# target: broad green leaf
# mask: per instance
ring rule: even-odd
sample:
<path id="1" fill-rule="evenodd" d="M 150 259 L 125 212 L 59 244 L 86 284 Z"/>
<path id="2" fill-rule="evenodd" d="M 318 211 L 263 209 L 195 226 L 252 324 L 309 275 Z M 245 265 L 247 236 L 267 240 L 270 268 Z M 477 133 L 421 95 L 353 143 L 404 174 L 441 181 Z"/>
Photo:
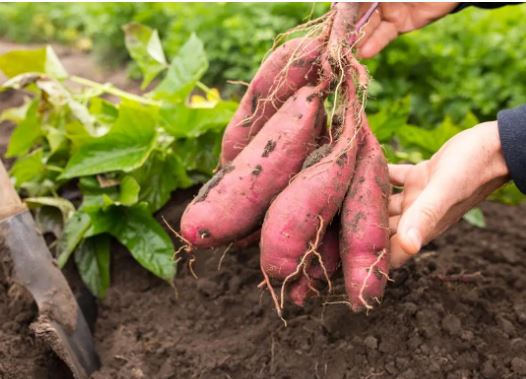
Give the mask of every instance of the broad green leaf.
<path id="1" fill-rule="evenodd" d="M 43 162 L 43 149 L 37 149 L 30 154 L 26 156 L 20 158 L 16 160 L 14 164 L 10 170 L 10 174 L 14 179 L 14 183 L 16 188 L 20 188 L 24 183 L 32 181 L 39 180 L 42 176 L 45 170 L 45 166 Z"/>
<path id="2" fill-rule="evenodd" d="M 0 70 L 9 78 L 13 77 L 19 74 L 31 72 L 45 73 L 53 77 L 61 79 L 66 77 L 67 73 L 50 45 L 44 48 L 29 50 L 16 50 L 10 51 L 4 54 L 0 55 Z"/>
<path id="3" fill-rule="evenodd" d="M 65 179 L 113 171 L 121 171 L 128 172 L 141 166 L 147 159 L 154 146 L 156 133 L 155 129 L 156 121 L 156 111 L 150 108 L 133 103 L 126 102 L 121 105 L 117 121 L 109 133 L 101 137 L 91 139 L 79 148 L 73 155 L 67 164 L 61 178 Z"/>
<path id="4" fill-rule="evenodd" d="M 136 204 L 138 200 L 140 189 L 139 185 L 134 177 L 128 175 L 122 178 L 120 184 L 120 194 L 118 203 L 123 205 L 130 206 Z"/>
<path id="5" fill-rule="evenodd" d="M 68 200 L 64 198 L 54 197 L 29 197 L 24 199 L 24 202 L 30 207 L 50 206 L 59 209 L 63 216 L 64 223 L 70 218 L 71 218 L 75 212 L 75 208 L 73 204 Z"/>
<path id="6" fill-rule="evenodd" d="M 369 123 L 373 132 L 381 143 L 388 142 L 392 137 L 395 134 L 402 129 L 406 127 L 410 108 L 410 99 L 408 95 L 404 98 L 394 102 L 388 107 L 384 107 L 378 112 L 368 116 Z"/>
<path id="7" fill-rule="evenodd" d="M 97 121 L 101 124 L 108 125 L 108 126 L 114 124 L 118 118 L 119 112 L 116 106 L 110 102 L 102 98 L 98 97 L 90 98 L 89 107 L 89 113 L 94 116 Z"/>
<path id="8" fill-rule="evenodd" d="M 441 124 L 435 128 L 430 130 L 421 128 L 415 126 L 407 125 L 403 128 L 397 131 L 398 136 L 403 147 L 416 147 L 428 158 L 442 146 L 446 142 L 455 135 L 461 131 L 459 127 L 455 125 L 449 117 L 446 117 Z"/>
<path id="9" fill-rule="evenodd" d="M 64 226 L 64 231 L 58 244 L 58 252 L 57 263 L 61 268 L 65 266 L 70 256 L 84 237 L 91 225 L 90 217 L 87 213 L 80 211 L 76 211 L 68 220 Z"/>
<path id="10" fill-rule="evenodd" d="M 159 277 L 170 282 L 175 274 L 175 264 L 173 259 L 174 249 L 172 242 L 170 238 L 165 231 L 153 217 L 144 205 L 136 205 L 132 207 L 113 206 L 106 210 L 100 209 L 94 212 L 90 213 L 90 218 L 93 225 L 89 230 L 87 235 L 94 235 L 107 232 L 113 236 L 130 251 L 134 258 L 144 267 Z"/>
<path id="11" fill-rule="evenodd" d="M 465 214 L 464 213 L 463 219 L 466 221 L 470 224 L 479 228 L 484 228 L 486 227 L 486 223 L 484 215 L 481 209 L 479 208 L 473 208 Z"/>
<path id="12" fill-rule="evenodd" d="M 158 86 L 153 90 L 152 95 L 155 99 L 166 100 L 171 102 L 184 101 L 188 96 L 198 81 L 206 71 L 208 67 L 208 62 L 202 42 L 195 34 L 192 34 L 185 44 L 181 48 L 173 59 L 164 78 Z"/>
<path id="13" fill-rule="evenodd" d="M 110 284 L 110 238 L 106 235 L 101 235 L 88 238 L 83 241 L 76 250 L 74 257 L 79 274 L 87 287 L 94 296 L 103 299 Z"/>
<path id="14" fill-rule="evenodd" d="M 117 185 L 102 187 L 95 177 L 82 177 L 79 181 L 79 186 L 83 195 L 83 200 L 81 208 L 86 211 L 100 208 L 106 208 L 112 205 L 123 205 L 130 206 L 135 204 L 138 202 L 140 187 L 135 178 L 129 175 L 115 181 Z"/>
<path id="15" fill-rule="evenodd" d="M 194 170 L 207 175 L 212 175 L 214 170 L 218 164 L 218 159 L 220 151 L 221 137 L 221 133 L 209 132 L 199 138 L 193 138 L 183 139 L 176 141 L 174 149 L 178 154 L 187 170 Z"/>
<path id="16" fill-rule="evenodd" d="M 141 85 L 141 89 L 145 89 L 152 80 L 163 70 L 167 67 L 167 64 L 159 37 L 157 31 L 146 26 L 133 22 L 123 26 L 126 47 L 132 58 L 138 65 L 143 75 L 143 81 Z"/>
<path id="17" fill-rule="evenodd" d="M 34 99 L 28 109 L 25 117 L 18 125 L 13 132 L 11 136 L 6 154 L 6 157 L 13 157 L 22 155 L 28 152 L 29 149 L 33 146 L 34 142 L 40 138 L 43 134 L 40 126 L 40 122 L 38 112 L 39 104 L 38 99 Z"/>
<path id="18" fill-rule="evenodd" d="M 161 208 L 170 198 L 172 191 L 178 188 L 186 188 L 193 184 L 193 183 L 186 173 L 186 169 L 181 161 L 173 152 L 165 155 L 156 150 L 148 159 L 143 166 L 131 173 L 136 179 L 140 186 L 139 200 L 147 203 L 151 212 L 154 212 Z"/>
<path id="19" fill-rule="evenodd" d="M 200 136 L 209 131 L 221 132 L 228 123 L 233 115 L 237 107 L 237 103 L 228 101 L 230 102 L 220 102 L 213 108 L 190 108 L 179 104 L 175 105 L 167 104 L 162 107 L 160 112 L 160 116 L 163 123 L 163 126 L 168 133 L 178 138 L 183 137 L 195 138 Z"/>
<path id="20" fill-rule="evenodd" d="M 66 135 L 65 137 L 65 132 L 54 127 L 45 128 L 44 132 L 45 136 L 50 148 L 51 154 L 56 152 L 63 147 L 67 140 Z"/>

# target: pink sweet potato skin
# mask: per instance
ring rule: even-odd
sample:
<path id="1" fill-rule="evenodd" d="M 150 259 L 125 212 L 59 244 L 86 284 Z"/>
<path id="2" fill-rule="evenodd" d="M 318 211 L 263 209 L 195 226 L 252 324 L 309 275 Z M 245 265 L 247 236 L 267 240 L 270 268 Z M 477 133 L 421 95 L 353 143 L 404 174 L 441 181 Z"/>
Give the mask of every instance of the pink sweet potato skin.
<path id="1" fill-rule="evenodd" d="M 211 247 L 230 242 L 247 235 L 257 227 L 273 197 L 287 185 L 292 176 L 298 172 L 306 156 L 313 150 L 315 141 L 321 131 L 322 103 L 322 93 L 319 87 L 305 86 L 292 96 L 268 122 L 266 126 L 232 162 L 222 168 L 201 190 L 184 212 L 181 221 L 181 230 L 183 237 L 195 247 Z"/>
<path id="2" fill-rule="evenodd" d="M 376 139 L 368 127 L 364 127 L 361 134 L 362 142 L 358 155 L 356 171 L 342 207 L 341 218 L 340 251 L 347 295 L 353 310 L 358 311 L 371 308 L 382 298 L 389 270 L 389 260 L 388 197 L 390 193 L 390 185 L 386 161 L 382 150 Z"/>
<path id="3" fill-rule="evenodd" d="M 303 306 L 306 299 L 315 293 L 310 287 L 318 289 L 322 287 L 322 283 L 328 281 L 323 270 L 316 257 L 313 257 L 307 269 L 308 279 L 304 274 L 295 282 L 290 285 L 289 296 L 292 301 L 299 306 Z M 337 228 L 332 224 L 327 230 L 324 236 L 321 244 L 318 250 L 325 268 L 328 277 L 331 278 L 338 268 L 340 264 L 339 245 Z"/>
<path id="4" fill-rule="evenodd" d="M 300 88 L 306 85 L 314 83 L 318 75 L 318 68 L 316 64 L 323 44 L 319 39 L 297 38 L 285 43 L 274 51 L 263 63 L 250 84 L 239 105 L 238 109 L 228 125 L 223 136 L 221 156 L 220 160 L 222 165 L 233 160 L 257 133 L 282 104 Z M 290 59 L 290 65 L 285 69 Z"/>
<path id="5" fill-rule="evenodd" d="M 302 170 L 294 179 L 274 200 L 268 210 L 263 223 L 260 245 L 261 250 L 260 263 L 267 276 L 282 280 L 295 271 L 300 259 L 307 251 L 311 242 L 313 242 L 320 227 L 320 216 L 323 221 L 321 233 L 324 233 L 325 229 L 340 207 L 351 180 L 354 170 L 356 154 L 357 111 L 355 104 L 358 104 L 351 79 L 349 79 L 347 96 L 349 100 L 340 134 L 327 155 L 314 164 Z"/>

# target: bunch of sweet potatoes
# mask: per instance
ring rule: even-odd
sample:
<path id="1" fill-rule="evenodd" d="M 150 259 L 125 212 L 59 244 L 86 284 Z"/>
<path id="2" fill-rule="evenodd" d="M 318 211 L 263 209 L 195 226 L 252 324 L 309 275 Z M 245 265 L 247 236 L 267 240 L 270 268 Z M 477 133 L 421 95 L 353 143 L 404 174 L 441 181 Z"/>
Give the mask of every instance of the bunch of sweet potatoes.
<path id="1" fill-rule="evenodd" d="M 220 168 L 213 178 L 205 185 L 184 212 L 181 222 L 181 234 L 191 246 L 201 248 L 213 247 L 260 236 L 261 270 L 279 311 L 283 308 L 285 296 L 302 305 L 307 296 L 320 294 L 320 289 L 325 282 L 331 291 L 331 277 L 342 266 L 348 302 L 354 311 L 369 309 L 382 298 L 389 268 L 388 249 L 389 238 L 387 204 L 390 188 L 386 161 L 380 146 L 369 128 L 364 110 L 368 78 L 367 71 L 353 56 L 353 46 L 363 21 L 358 19 L 356 3 L 337 3 L 320 22 L 315 33 L 288 41 L 274 51 L 264 62 L 250 84 L 235 115 L 227 127 L 223 139 Z M 281 296 L 274 295 L 270 281 L 280 282 Z"/>

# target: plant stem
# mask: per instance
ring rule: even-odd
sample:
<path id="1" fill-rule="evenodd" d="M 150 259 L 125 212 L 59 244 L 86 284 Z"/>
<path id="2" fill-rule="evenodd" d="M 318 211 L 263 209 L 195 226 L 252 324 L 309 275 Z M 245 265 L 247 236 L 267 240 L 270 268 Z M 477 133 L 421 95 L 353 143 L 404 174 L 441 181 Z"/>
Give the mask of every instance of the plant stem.
<path id="1" fill-rule="evenodd" d="M 206 93 L 210 92 L 211 90 L 211 89 L 201 82 L 199 81 L 197 81 L 196 86 L 197 87 L 204 91 Z"/>
<path id="2" fill-rule="evenodd" d="M 106 93 L 122 98 L 138 102 L 142 104 L 156 106 L 160 107 L 162 103 L 158 101 L 150 99 L 137 95 L 124 91 L 116 87 L 109 83 L 103 84 L 80 77 L 76 76 L 71 76 L 68 78 L 72 81 L 81 85 L 93 88 L 98 89 Z"/>

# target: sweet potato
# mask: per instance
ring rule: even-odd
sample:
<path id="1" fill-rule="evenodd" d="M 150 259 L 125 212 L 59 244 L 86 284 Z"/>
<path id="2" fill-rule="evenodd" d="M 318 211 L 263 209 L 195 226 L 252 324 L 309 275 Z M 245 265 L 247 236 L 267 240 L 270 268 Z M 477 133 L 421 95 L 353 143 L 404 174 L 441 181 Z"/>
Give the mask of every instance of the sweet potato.
<path id="1" fill-rule="evenodd" d="M 318 68 L 316 64 L 323 44 L 319 39 L 305 38 L 297 38 L 285 43 L 274 51 L 263 63 L 250 84 L 239 105 L 238 109 L 228 125 L 223 136 L 222 149 L 220 160 L 222 165 L 233 160 L 284 102 L 300 88 L 308 84 L 315 82 L 318 75 Z"/>
<path id="2" fill-rule="evenodd" d="M 294 179 L 276 198 L 270 206 L 264 219 L 260 244 L 261 250 L 260 266 L 268 276 L 278 279 L 285 279 L 295 272 L 299 263 L 308 251 L 318 235 L 323 235 L 325 229 L 340 207 L 351 180 L 354 168 L 356 155 L 356 136 L 359 120 L 356 116 L 359 111 L 352 77 L 348 77 L 347 82 L 347 103 L 341 127 L 335 143 L 327 149 L 326 155 L 301 171 Z"/>
<path id="3" fill-rule="evenodd" d="M 323 100 L 325 86 L 306 86 L 298 90 L 267 123 L 265 127 L 233 161 L 222 168 L 201 190 L 184 212 L 181 221 L 181 230 L 183 237 L 196 247 L 212 247 L 233 241 L 248 234 L 258 226 L 272 198 L 287 185 L 291 177 L 299 171 L 305 158 L 314 148 L 314 142 L 321 132 L 321 123 Z"/>
<path id="4" fill-rule="evenodd" d="M 381 147 L 368 127 L 364 126 L 361 133 L 362 141 L 358 155 L 355 173 L 350 187 L 343 204 L 341 216 L 340 252 L 346 291 L 353 310 L 358 311 L 372 308 L 374 304 L 382 298 L 389 270 L 389 259 L 388 255 L 389 241 L 388 216 L 388 197 L 390 193 L 390 186 L 386 161 Z"/>
<path id="5" fill-rule="evenodd" d="M 338 235 L 337 226 L 331 225 L 327 230 L 324 236 L 321 244 L 318 250 L 319 257 L 313 257 L 306 269 L 307 276 L 303 273 L 297 281 L 291 284 L 289 292 L 289 296 L 292 301 L 299 306 L 303 306 L 305 300 L 310 296 L 317 293 L 323 283 L 330 279 L 336 271 L 340 263 Z M 322 258 L 323 268 L 319 262 L 319 258 Z"/>

